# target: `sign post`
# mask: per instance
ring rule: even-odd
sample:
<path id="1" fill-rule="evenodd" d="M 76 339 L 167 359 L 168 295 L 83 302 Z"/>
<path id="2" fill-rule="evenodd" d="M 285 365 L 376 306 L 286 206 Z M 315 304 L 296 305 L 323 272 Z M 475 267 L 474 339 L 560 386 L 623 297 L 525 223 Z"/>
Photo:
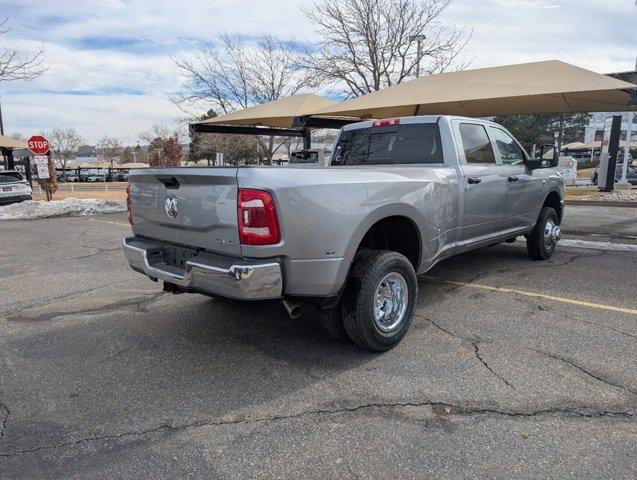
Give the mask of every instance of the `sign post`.
<path id="1" fill-rule="evenodd" d="M 600 191 L 611 192 L 614 188 L 616 165 L 619 148 L 619 143 L 621 128 L 621 115 L 617 115 L 605 118 L 603 136 L 600 153 L 600 161 L 598 171 L 598 188 Z"/>
<path id="2" fill-rule="evenodd" d="M 39 179 L 43 181 L 47 201 L 50 201 L 52 197 L 49 186 L 50 173 L 49 168 L 49 144 L 47 139 L 39 135 L 34 135 L 27 142 L 28 149 L 33 153 Z"/>
<path id="3" fill-rule="evenodd" d="M 627 115 L 627 126 L 625 143 L 624 150 L 624 155 L 622 167 L 622 175 L 620 180 L 617 185 L 618 188 L 627 189 L 631 189 L 631 184 L 627 180 L 628 162 L 629 162 L 631 142 L 632 128 L 634 113 L 630 111 Z"/>
<path id="4" fill-rule="evenodd" d="M 34 155 L 34 161 L 36 165 L 38 177 L 41 180 L 43 180 L 46 197 L 47 201 L 50 201 L 50 192 L 48 186 L 50 177 L 49 172 L 49 157 L 46 155 Z"/>

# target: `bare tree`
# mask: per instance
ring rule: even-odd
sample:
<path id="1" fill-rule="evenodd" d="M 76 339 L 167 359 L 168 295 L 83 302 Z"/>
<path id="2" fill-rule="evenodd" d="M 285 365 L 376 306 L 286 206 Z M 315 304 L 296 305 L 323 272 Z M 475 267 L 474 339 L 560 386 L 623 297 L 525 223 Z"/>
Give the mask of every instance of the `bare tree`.
<path id="1" fill-rule="evenodd" d="M 44 63 L 44 46 L 42 45 L 38 50 L 31 52 L 23 52 L 17 49 L 0 46 L 0 81 L 25 80 L 30 81 L 42 75 L 47 69 Z M 11 30 L 6 26 L 8 17 L 0 22 L 0 37 L 6 34 Z"/>
<path id="2" fill-rule="evenodd" d="M 159 139 L 164 141 L 173 136 L 175 133 L 171 128 L 165 125 L 161 124 L 152 124 L 148 129 L 138 134 L 139 140 L 150 145 L 154 140 Z"/>
<path id="3" fill-rule="evenodd" d="M 223 154 L 223 158 L 224 164 L 231 165 L 248 164 L 252 164 L 256 163 L 260 150 L 258 139 L 254 136 L 248 135 L 233 135 L 208 133 L 206 134 L 197 134 L 196 140 L 191 143 L 190 161 L 196 164 L 199 161 L 206 160 L 209 165 L 215 161 L 217 152 Z"/>
<path id="4" fill-rule="evenodd" d="M 260 153 L 260 149 L 257 137 L 250 135 L 220 134 L 212 133 L 202 133 L 190 132 L 190 141 L 188 157 L 188 161 L 195 164 L 204 159 L 209 165 L 216 160 L 216 154 L 219 153 L 223 154 L 224 164 L 236 165 L 242 163 L 255 163 Z M 211 109 L 196 119 L 200 121 L 216 117 L 215 111 Z"/>
<path id="5" fill-rule="evenodd" d="M 58 161 L 63 170 L 63 176 L 65 182 L 66 180 L 66 169 L 68 161 L 77 156 L 77 150 L 83 140 L 74 128 L 55 128 L 49 133 L 45 134 L 45 136 L 50 142 L 53 158 Z"/>
<path id="6" fill-rule="evenodd" d="M 187 86 L 184 92 L 171 100 L 185 112 L 191 114 L 191 109 L 203 106 L 207 109 L 212 108 L 217 114 L 226 114 L 233 111 L 276 100 L 313 88 L 317 85 L 317 80 L 304 69 L 299 67 L 299 50 L 293 41 L 283 41 L 267 34 L 260 35 L 255 42 L 249 42 L 236 35 L 223 34 L 219 38 L 218 46 L 202 46 L 190 58 L 174 58 L 175 63 L 187 80 Z M 258 142 L 269 164 L 276 150 L 284 143 L 271 137 L 258 137 Z"/>
<path id="7" fill-rule="evenodd" d="M 111 174 L 111 170 L 113 169 L 114 163 L 117 158 L 122 148 L 120 140 L 116 138 L 103 137 L 97 144 L 98 153 L 102 158 L 106 162 L 109 164 L 109 177 Z"/>
<path id="8" fill-rule="evenodd" d="M 303 10 L 323 37 L 316 50 L 305 56 L 305 66 L 318 77 L 333 83 L 349 97 L 358 96 L 397 84 L 414 77 L 419 63 L 421 72 L 428 74 L 438 73 L 453 67 L 460 69 L 465 65 L 457 65 L 458 58 L 471 36 L 471 30 L 460 27 L 445 28 L 440 22 L 441 16 L 452 0 L 325 0 Z M 419 56 L 414 37 L 420 37 L 422 42 Z"/>

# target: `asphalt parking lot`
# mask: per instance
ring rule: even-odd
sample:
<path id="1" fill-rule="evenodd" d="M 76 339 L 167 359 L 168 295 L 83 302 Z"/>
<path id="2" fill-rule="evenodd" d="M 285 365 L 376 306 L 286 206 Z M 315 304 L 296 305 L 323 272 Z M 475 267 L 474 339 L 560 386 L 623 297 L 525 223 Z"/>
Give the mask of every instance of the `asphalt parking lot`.
<path id="1" fill-rule="evenodd" d="M 384 354 L 371 354 L 327 338 L 310 314 L 291 321 L 279 305 L 232 305 L 202 296 L 162 294 L 160 286 L 128 269 L 120 250 L 121 239 L 130 231 L 124 213 L 92 217 L 0 222 L 0 478 L 452 478 L 635 478 L 637 433 L 633 415 L 637 392 L 637 252 L 562 246 L 548 262 L 531 262 L 522 243 L 486 248 L 445 261 L 420 279 L 417 317 L 407 338 L 396 348 Z M 617 209 L 629 225 L 632 209 Z"/>

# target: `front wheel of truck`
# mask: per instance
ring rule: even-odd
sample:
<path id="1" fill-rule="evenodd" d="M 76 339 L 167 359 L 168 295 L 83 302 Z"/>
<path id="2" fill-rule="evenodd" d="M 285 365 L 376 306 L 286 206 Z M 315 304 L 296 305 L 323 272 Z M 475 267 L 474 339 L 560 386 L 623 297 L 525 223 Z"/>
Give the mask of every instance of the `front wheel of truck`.
<path id="1" fill-rule="evenodd" d="M 413 266 L 405 256 L 393 251 L 370 250 L 358 255 L 349 277 L 342 301 L 343 324 L 350 339 L 364 349 L 379 352 L 388 350 L 400 342 L 407 332 L 411 323 L 417 295 L 417 281 Z"/>
<path id="2" fill-rule="evenodd" d="M 554 208 L 548 207 L 543 207 L 541 211 L 537 222 L 532 231 L 527 236 L 527 251 L 530 257 L 535 260 L 546 260 L 550 258 L 554 252 L 561 235 L 558 216 Z"/>

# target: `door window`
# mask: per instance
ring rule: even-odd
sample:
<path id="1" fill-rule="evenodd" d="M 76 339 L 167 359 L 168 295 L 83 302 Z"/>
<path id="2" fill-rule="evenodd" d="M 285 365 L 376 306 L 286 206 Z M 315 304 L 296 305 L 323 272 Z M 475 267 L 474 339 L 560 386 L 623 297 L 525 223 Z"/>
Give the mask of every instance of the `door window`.
<path id="1" fill-rule="evenodd" d="M 522 150 L 514 139 L 507 133 L 499 128 L 489 127 L 494 139 L 504 165 L 522 165 L 524 162 L 524 155 Z"/>
<path id="2" fill-rule="evenodd" d="M 466 161 L 469 164 L 491 164 L 495 163 L 495 158 L 493 149 L 484 126 L 477 124 L 472 124 L 464 123 L 459 125 L 459 129 L 463 145 Z"/>

